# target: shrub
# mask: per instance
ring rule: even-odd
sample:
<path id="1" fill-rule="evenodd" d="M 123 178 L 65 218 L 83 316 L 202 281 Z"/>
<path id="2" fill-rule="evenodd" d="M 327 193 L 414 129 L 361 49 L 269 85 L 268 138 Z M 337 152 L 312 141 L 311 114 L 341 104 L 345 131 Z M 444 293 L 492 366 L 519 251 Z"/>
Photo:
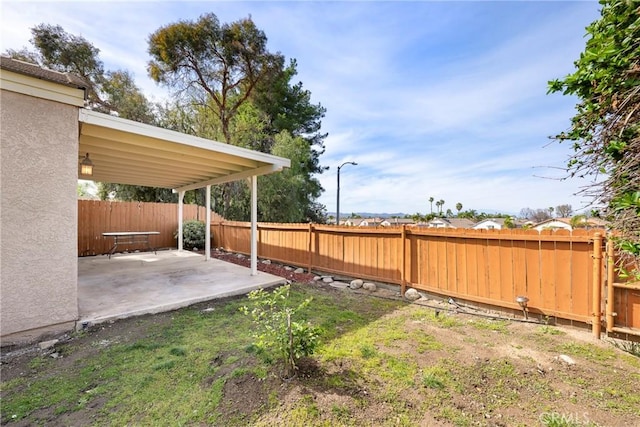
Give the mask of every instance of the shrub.
<path id="1" fill-rule="evenodd" d="M 184 248 L 204 248 L 205 244 L 206 231 L 204 222 L 196 220 L 189 220 L 184 222 L 183 223 L 183 244 Z M 173 237 L 178 238 L 178 230 Z"/>
<path id="2" fill-rule="evenodd" d="M 240 308 L 241 312 L 251 316 L 256 327 L 253 334 L 255 341 L 255 346 L 262 351 L 273 353 L 283 361 L 285 368 L 285 376 L 289 378 L 295 376 L 299 359 L 313 354 L 318 344 L 319 329 L 306 322 L 298 322 L 291 320 L 297 312 L 310 304 L 313 298 L 308 298 L 295 307 L 289 307 L 289 285 L 284 285 L 271 292 L 267 292 L 262 289 L 255 290 L 249 293 L 248 297 L 253 303 L 253 309 L 246 306 Z"/>

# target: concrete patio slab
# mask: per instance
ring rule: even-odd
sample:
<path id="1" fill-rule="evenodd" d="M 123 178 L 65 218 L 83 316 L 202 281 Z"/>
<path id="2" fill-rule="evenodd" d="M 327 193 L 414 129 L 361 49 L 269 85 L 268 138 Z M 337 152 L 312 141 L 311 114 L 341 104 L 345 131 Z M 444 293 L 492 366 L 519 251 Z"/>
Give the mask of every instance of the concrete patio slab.
<path id="1" fill-rule="evenodd" d="M 268 287 L 285 283 L 285 279 L 259 271 L 256 276 L 251 276 L 250 269 L 230 263 L 214 259 L 205 262 L 204 256 L 190 252 L 173 250 L 144 253 L 116 254 L 110 259 L 106 256 L 88 257 L 78 258 L 78 284 L 79 326 L 96 324 L 102 322 L 144 314 L 168 311 L 204 301 L 235 295 L 245 294 L 255 289 Z"/>

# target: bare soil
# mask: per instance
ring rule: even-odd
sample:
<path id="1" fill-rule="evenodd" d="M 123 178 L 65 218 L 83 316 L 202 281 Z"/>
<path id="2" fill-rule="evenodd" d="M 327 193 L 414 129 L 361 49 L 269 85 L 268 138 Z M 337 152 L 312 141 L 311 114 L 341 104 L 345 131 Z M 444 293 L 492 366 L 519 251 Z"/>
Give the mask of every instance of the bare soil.
<path id="1" fill-rule="evenodd" d="M 387 339 L 376 343 L 375 350 L 415 363 L 426 372 L 439 363 L 449 366 L 454 375 L 449 380 L 453 385 L 447 399 L 443 399 L 438 385 L 414 384 L 415 392 L 397 396 L 385 386 L 384 372 L 373 371 L 363 378 L 360 368 L 347 359 L 324 360 L 302 359 L 297 377 L 288 381 L 275 376 L 258 379 L 252 372 L 231 378 L 224 385 L 222 402 L 218 408 L 225 426 L 246 419 L 257 425 L 292 425 L 291 413 L 304 407 L 317 413 L 312 425 L 412 425 L 429 426 L 452 425 L 522 426 L 545 425 L 543 418 L 565 421 L 556 425 L 640 426 L 640 407 L 633 407 L 637 399 L 629 393 L 640 393 L 640 359 L 623 352 L 606 342 L 595 340 L 588 331 L 572 328 L 553 328 L 521 322 L 492 323 L 485 318 L 457 311 L 447 312 L 448 306 L 427 301 L 428 308 L 413 303 L 411 321 L 398 312 L 389 313 L 384 320 L 403 324 L 405 336 L 417 339 Z M 77 361 L 95 356 L 102 350 L 96 343 L 124 342 L 133 343 L 146 336 L 150 329 L 171 321 L 171 312 L 117 321 L 98 326 L 88 334 L 60 339 L 72 343 L 71 349 L 46 374 L 54 377 L 72 368 Z M 98 399 L 79 411 L 57 414 L 54 408 L 42 408 L 30 417 L 14 423 L 3 414 L 2 421 L 17 425 L 31 425 L 34 419 L 45 425 L 91 425 L 104 402 Z M 1 371 L 3 383 L 18 377 L 28 378 L 33 373 L 32 360 L 43 353 L 35 347 L 3 349 Z M 353 295 L 355 291 L 337 289 L 313 280 L 315 274 L 299 273 L 275 263 L 259 263 L 259 270 L 312 286 L 338 298 L 345 293 Z M 213 250 L 216 258 L 247 266 L 248 258 Z M 384 289 L 372 294 L 361 292 L 357 298 L 393 298 L 398 296 Z M 438 315 L 451 317 L 459 324 L 454 328 L 438 325 Z M 572 348 L 574 365 L 563 362 L 559 356 Z M 225 369 L 235 369 L 253 363 L 250 356 Z M 223 306 L 226 300 L 219 300 L 202 306 Z M 219 363 L 226 355 L 217 355 L 210 363 Z M 403 415 L 395 417 L 400 401 Z M 340 378 L 338 385 L 328 378 Z M 210 377 L 207 382 L 214 383 L 217 377 Z M 447 343 L 441 347 L 429 343 Z M 221 369 L 215 376 L 226 375 Z"/>

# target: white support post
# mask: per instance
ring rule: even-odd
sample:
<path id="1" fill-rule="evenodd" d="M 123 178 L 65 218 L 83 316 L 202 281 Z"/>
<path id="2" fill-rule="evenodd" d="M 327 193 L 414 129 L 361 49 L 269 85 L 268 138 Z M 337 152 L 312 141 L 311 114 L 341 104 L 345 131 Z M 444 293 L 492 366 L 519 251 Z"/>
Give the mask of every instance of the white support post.
<path id="1" fill-rule="evenodd" d="M 257 176 L 251 176 L 251 275 L 253 276 L 257 275 L 257 254 L 258 250 L 257 245 Z"/>
<path id="2" fill-rule="evenodd" d="M 178 199 L 178 250 L 183 252 L 183 200 L 185 193 L 184 191 L 180 191 L 178 194 L 179 201 Z"/>
<path id="3" fill-rule="evenodd" d="M 206 261 L 210 260 L 211 256 L 211 185 L 206 185 L 206 215 L 205 238 L 205 259 Z"/>

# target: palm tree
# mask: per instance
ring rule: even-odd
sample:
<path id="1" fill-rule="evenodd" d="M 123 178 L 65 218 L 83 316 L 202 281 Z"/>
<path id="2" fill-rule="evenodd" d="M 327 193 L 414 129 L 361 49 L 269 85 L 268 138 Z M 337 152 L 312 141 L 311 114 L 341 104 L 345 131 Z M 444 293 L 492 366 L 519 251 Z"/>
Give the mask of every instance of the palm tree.
<path id="1" fill-rule="evenodd" d="M 570 225 L 574 228 L 578 228 L 585 227 L 588 225 L 586 215 L 580 214 L 571 217 L 570 221 Z"/>
<path id="2" fill-rule="evenodd" d="M 439 202 L 440 204 L 440 215 L 442 215 L 443 205 L 444 207 L 445 202 L 442 198 Z"/>
<path id="3" fill-rule="evenodd" d="M 504 220 L 504 224 L 505 228 L 511 229 L 515 228 L 515 223 L 513 217 L 509 216 L 507 216 Z"/>
<path id="4" fill-rule="evenodd" d="M 434 200 L 435 200 L 433 196 L 432 196 L 428 199 L 430 203 L 430 213 L 433 214 L 433 204 Z"/>
<path id="5" fill-rule="evenodd" d="M 457 211 L 458 211 L 458 215 L 459 215 L 461 210 L 462 210 L 463 206 L 462 203 L 458 202 L 455 207 L 456 207 Z"/>

